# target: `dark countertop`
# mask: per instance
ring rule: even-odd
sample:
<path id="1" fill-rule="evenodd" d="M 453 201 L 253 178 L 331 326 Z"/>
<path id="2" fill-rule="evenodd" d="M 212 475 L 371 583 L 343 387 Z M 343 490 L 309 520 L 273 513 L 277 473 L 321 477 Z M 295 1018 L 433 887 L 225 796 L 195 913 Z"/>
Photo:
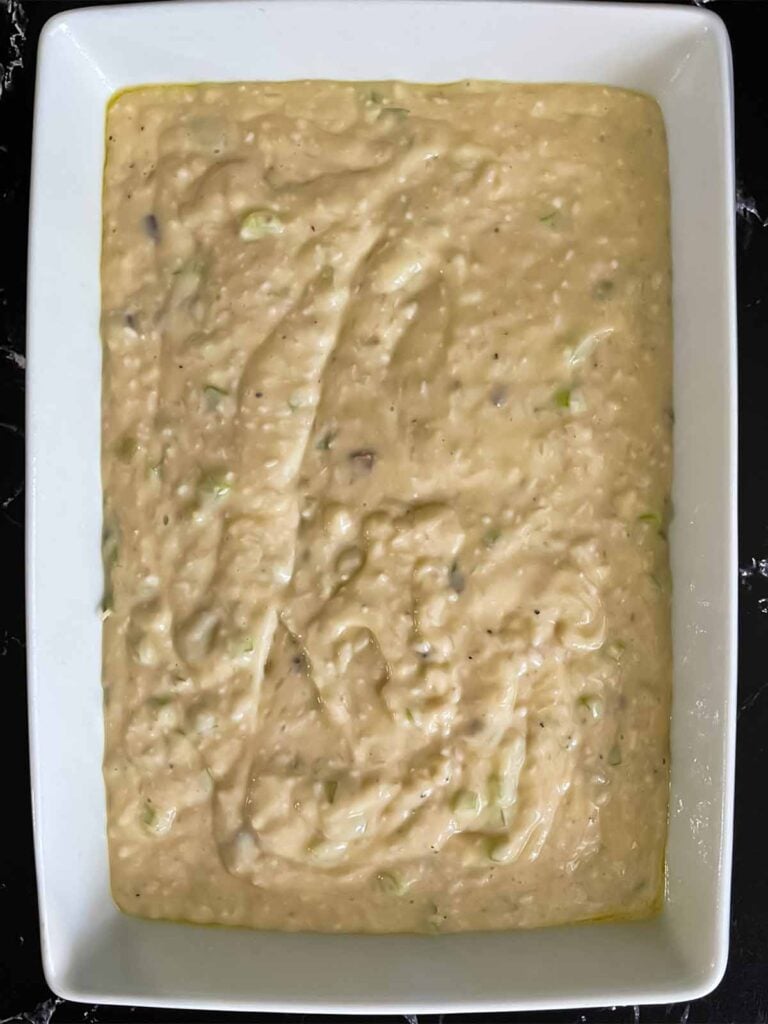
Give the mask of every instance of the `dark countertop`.
<path id="1" fill-rule="evenodd" d="M 734 874 L 730 962 L 723 982 L 712 995 L 689 1004 L 527 1014 L 488 1014 L 486 1019 L 564 1022 L 720 1022 L 730 1024 L 768 1022 L 768 869 L 755 818 L 765 813 L 765 757 L 768 733 L 768 670 L 762 656 L 768 637 L 768 518 L 761 503 L 768 491 L 768 463 L 763 454 L 768 432 L 768 162 L 758 154 L 768 145 L 768 91 L 765 48 L 758 44 L 768 29 L 768 4 L 757 0 L 720 0 L 707 5 L 724 19 L 733 45 L 736 91 L 739 328 L 740 448 L 740 616 L 739 705 Z M 6 254 L 0 279 L 0 777 L 3 781 L 0 835 L 0 1023 L 114 1022 L 215 1021 L 228 1017 L 252 1021 L 279 1020 L 279 1015 L 198 1013 L 90 1006 L 55 999 L 42 978 L 31 831 L 26 723 L 24 601 L 23 597 L 25 264 L 32 111 L 37 41 L 42 24 L 54 13 L 88 3 L 5 0 L 0 5 L 0 241 Z M 439 1021 L 436 1017 L 420 1016 L 419 1024 Z M 304 1015 L 290 1014 L 283 1020 L 304 1021 Z M 371 1021 L 404 1021 L 396 1017 L 378 1017 Z M 475 1015 L 460 1015 L 456 1020 L 473 1020 Z"/>

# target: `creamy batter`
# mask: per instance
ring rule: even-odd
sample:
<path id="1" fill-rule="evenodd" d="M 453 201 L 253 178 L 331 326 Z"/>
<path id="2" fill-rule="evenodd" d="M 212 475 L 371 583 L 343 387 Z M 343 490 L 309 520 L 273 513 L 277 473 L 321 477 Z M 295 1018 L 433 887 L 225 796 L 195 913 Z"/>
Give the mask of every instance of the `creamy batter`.
<path id="1" fill-rule="evenodd" d="M 652 913 L 662 898 L 671 666 L 667 529 L 671 458 L 671 332 L 666 147 L 661 113 L 650 97 L 600 86 L 296 82 L 142 88 L 119 95 L 108 111 L 104 204 L 103 286 L 104 674 L 109 843 L 114 898 L 124 911 L 142 916 L 285 929 L 365 931 L 496 929 Z"/>

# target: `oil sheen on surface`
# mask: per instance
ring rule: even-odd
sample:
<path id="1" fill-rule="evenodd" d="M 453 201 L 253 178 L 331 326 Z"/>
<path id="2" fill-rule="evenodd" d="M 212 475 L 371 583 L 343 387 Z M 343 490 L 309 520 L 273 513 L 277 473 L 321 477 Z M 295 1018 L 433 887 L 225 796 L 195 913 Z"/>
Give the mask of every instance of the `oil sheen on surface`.
<path id="1" fill-rule="evenodd" d="M 142 88 L 118 96 L 108 114 L 102 279 L 106 777 L 113 893 L 121 908 L 138 915 L 271 928 L 363 931 L 497 929 L 654 912 L 662 893 L 671 662 L 667 526 L 671 463 L 671 335 L 666 146 L 660 110 L 649 97 L 600 86 L 298 82 Z"/>

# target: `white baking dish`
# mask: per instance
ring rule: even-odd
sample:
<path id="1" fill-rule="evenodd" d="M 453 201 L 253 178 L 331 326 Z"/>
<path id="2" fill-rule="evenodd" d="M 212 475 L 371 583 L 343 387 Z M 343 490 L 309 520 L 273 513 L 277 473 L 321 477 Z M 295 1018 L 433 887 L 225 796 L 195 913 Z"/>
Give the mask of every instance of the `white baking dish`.
<path id="1" fill-rule="evenodd" d="M 735 720 L 736 596 L 736 443 L 732 88 L 728 38 L 718 18 L 698 8 L 574 3 L 286 0 L 282 2 L 189 3 L 97 8 L 59 14 L 42 36 L 36 98 L 29 277 L 28 392 L 28 616 L 31 749 L 37 863 L 45 972 L 53 990 L 75 1000 L 221 1009 L 392 1013 L 546 1008 L 693 999 L 718 983 L 727 955 Z M 121 915 L 110 900 L 101 766 L 102 724 L 100 676 L 100 397 L 99 286 L 100 206 L 105 104 L 114 91 L 137 83 L 299 77 L 448 81 L 463 77 L 532 81 L 596 81 L 646 90 L 660 99 L 668 127 L 672 183 L 675 335 L 676 468 L 673 529 L 675 688 L 672 737 L 673 763 L 666 906 L 661 917 L 644 923 L 592 925 L 519 933 L 376 937 L 288 935 L 151 923 Z"/>

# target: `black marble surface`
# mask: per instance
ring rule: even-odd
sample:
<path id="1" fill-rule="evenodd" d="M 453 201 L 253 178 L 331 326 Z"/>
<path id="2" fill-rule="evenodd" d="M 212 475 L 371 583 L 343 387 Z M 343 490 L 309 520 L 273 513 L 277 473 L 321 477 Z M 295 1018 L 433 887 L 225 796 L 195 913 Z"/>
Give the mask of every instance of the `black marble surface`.
<path id="1" fill-rule="evenodd" d="M 739 704 L 734 877 L 730 960 L 724 981 L 712 995 L 689 1004 L 527 1014 L 491 1014 L 485 1019 L 566 1022 L 677 1022 L 768 1023 L 768 860 L 761 824 L 766 812 L 766 749 L 768 745 L 768 571 L 768 463 L 765 456 L 768 421 L 768 93 L 767 59 L 768 5 L 760 0 L 722 0 L 707 5 L 725 20 L 734 51 L 736 94 L 739 329 L 740 443 L 740 625 Z M 32 845 L 26 724 L 23 518 L 24 514 L 25 266 L 31 131 L 37 40 L 43 23 L 55 12 L 85 3 L 0 0 L 0 449 L 0 1023 L 114 1022 L 215 1021 L 228 1017 L 254 1021 L 280 1018 L 267 1014 L 218 1014 L 89 1006 L 59 1000 L 47 989 L 41 969 Z M 418 1024 L 437 1024 L 438 1018 L 421 1015 Z M 282 1019 L 298 1021 L 304 1016 L 293 1014 Z"/>

